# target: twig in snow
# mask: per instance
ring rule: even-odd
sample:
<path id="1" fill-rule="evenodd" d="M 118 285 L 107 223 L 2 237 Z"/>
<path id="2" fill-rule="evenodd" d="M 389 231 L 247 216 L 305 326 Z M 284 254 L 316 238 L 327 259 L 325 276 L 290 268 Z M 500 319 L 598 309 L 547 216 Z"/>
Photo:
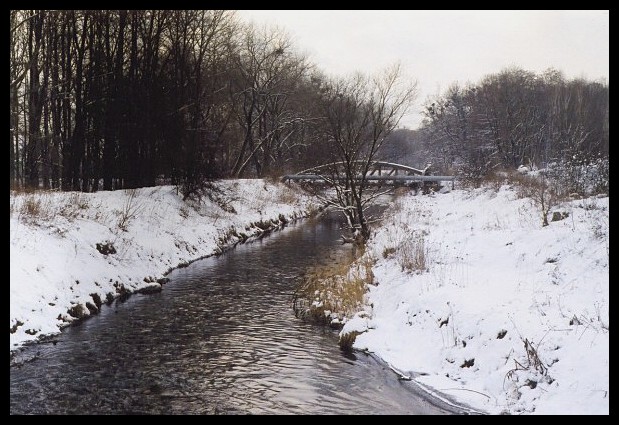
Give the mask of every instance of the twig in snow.
<path id="1" fill-rule="evenodd" d="M 484 396 L 488 398 L 489 399 L 491 399 L 492 398 L 488 395 L 478 391 L 469 389 L 461 388 L 445 388 L 443 389 L 439 389 L 439 391 L 447 391 L 456 390 L 473 392 Z"/>

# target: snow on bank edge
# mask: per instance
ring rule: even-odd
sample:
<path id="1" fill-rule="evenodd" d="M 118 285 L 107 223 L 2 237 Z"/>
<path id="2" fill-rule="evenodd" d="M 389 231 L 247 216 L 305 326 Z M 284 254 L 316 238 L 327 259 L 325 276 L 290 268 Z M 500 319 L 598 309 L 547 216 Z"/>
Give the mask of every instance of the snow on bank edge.
<path id="1" fill-rule="evenodd" d="M 225 180 L 216 182 L 212 196 L 203 198 L 202 202 L 184 202 L 174 186 L 143 188 L 132 191 L 103 191 L 95 193 L 60 192 L 11 195 L 10 242 L 10 351 L 15 350 L 28 341 L 58 333 L 60 328 L 76 320 L 67 310 L 72 309 L 73 314 L 88 316 L 95 313 L 99 303 L 125 293 L 161 290 L 160 279 L 172 269 L 203 257 L 213 255 L 243 239 L 261 235 L 266 227 L 282 226 L 287 221 L 306 216 L 317 207 L 316 202 L 293 186 L 273 183 L 259 179 Z M 111 243 L 116 252 L 103 255 L 96 245 Z M 35 215 L 25 214 L 27 202 L 34 203 Z"/>
<path id="2" fill-rule="evenodd" d="M 529 200 L 517 198 L 513 190 L 505 186 L 498 191 L 482 189 L 424 196 L 407 196 L 396 201 L 398 211 L 377 230 L 369 245 L 370 254 L 378 260 L 373 269 L 378 285 L 370 289 L 367 301 L 371 317 L 361 314 L 347 323 L 342 331 L 368 329 L 357 337 L 354 348 L 373 352 L 397 369 L 415 375 L 417 381 L 454 399 L 489 413 L 582 414 L 609 414 L 609 197 L 584 199 L 563 203 L 552 210 L 570 213 L 567 218 L 542 228 L 539 213 Z M 402 258 L 386 249 L 406 245 L 409 239 L 424 238 L 427 271 L 415 274 L 402 271 Z M 531 342 L 529 351 L 525 347 L 525 341 Z"/>

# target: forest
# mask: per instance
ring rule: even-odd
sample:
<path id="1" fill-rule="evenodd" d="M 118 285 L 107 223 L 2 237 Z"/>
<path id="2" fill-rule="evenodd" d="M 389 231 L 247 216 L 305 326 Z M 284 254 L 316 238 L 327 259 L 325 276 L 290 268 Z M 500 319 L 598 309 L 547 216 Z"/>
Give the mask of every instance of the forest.
<path id="1" fill-rule="evenodd" d="M 350 154 L 415 161 L 409 165 L 432 164 L 435 170 L 477 180 L 499 168 L 542 167 L 554 164 L 575 168 L 594 165 L 608 182 L 609 88 L 606 82 L 566 79 L 558 69 L 535 73 L 512 66 L 475 83 L 453 84 L 445 92 L 425 100 L 422 111 L 425 118 L 419 130 L 397 129 L 398 121 L 415 97 L 415 81 L 405 81 L 402 89 L 396 67 L 373 79 L 360 75 L 338 78 L 326 75 L 303 54 L 284 30 L 274 27 L 258 27 L 241 22 L 232 11 L 194 10 L 11 10 L 10 15 L 10 181 L 12 189 L 34 188 L 85 191 L 125 189 L 163 184 L 178 184 L 186 194 L 212 178 L 275 176 L 346 157 Z"/>

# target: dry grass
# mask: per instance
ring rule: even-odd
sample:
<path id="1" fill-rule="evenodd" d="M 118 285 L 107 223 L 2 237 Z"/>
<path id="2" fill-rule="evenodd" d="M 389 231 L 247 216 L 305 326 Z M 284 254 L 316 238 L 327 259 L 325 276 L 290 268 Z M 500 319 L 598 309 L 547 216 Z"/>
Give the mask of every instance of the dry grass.
<path id="1" fill-rule="evenodd" d="M 534 176 L 521 173 L 515 170 L 493 170 L 484 177 L 483 184 L 498 191 L 502 185 L 507 184 L 515 188 L 517 195 L 521 198 L 529 198 L 537 209 L 539 210 L 542 226 L 548 226 L 548 214 L 553 207 L 568 199 L 568 192 L 555 180 L 543 174 Z"/>
<path id="2" fill-rule="evenodd" d="M 182 205 L 179 210 L 179 214 L 182 218 L 186 219 L 189 217 L 190 213 L 190 212 L 187 206 L 186 205 Z"/>
<path id="3" fill-rule="evenodd" d="M 57 216 L 61 216 L 71 221 L 77 217 L 84 217 L 90 206 L 87 194 L 81 192 L 61 193 L 54 191 L 45 191 L 21 190 L 11 192 L 10 209 L 10 215 L 15 216 L 21 221 L 33 225 L 39 225 L 52 220 Z"/>
<path id="4" fill-rule="evenodd" d="M 69 195 L 68 201 L 64 205 L 60 207 L 58 213 L 69 220 L 72 220 L 81 215 L 83 216 L 85 212 L 89 207 L 88 199 L 86 195 L 81 192 L 74 192 Z"/>
<path id="5" fill-rule="evenodd" d="M 524 371 L 530 372 L 548 380 L 553 378 L 547 377 L 548 368 L 540 358 L 538 353 L 539 343 L 537 349 L 526 337 L 523 341 L 526 357 L 524 361 L 519 361 L 514 358 L 515 367 L 507 372 L 504 381 L 509 380 L 515 383 L 519 382 L 518 371 Z M 538 382 L 529 378 L 524 383 L 524 385 L 534 388 L 536 387 Z"/>
<path id="6" fill-rule="evenodd" d="M 402 196 L 409 194 L 412 190 L 410 187 L 406 186 L 399 186 L 401 187 L 396 187 L 394 191 L 394 195 L 398 198 L 400 198 Z"/>
<path id="7" fill-rule="evenodd" d="M 21 192 L 19 193 L 13 193 L 11 197 L 10 210 L 10 216 L 16 215 L 19 220 L 25 223 L 32 224 L 39 224 L 44 221 L 51 220 L 56 213 L 50 192 Z"/>
<path id="8" fill-rule="evenodd" d="M 295 205 L 298 201 L 299 198 L 297 194 L 291 189 L 287 187 L 284 187 L 281 192 L 278 199 L 280 203 L 291 205 Z"/>
<path id="9" fill-rule="evenodd" d="M 342 258 L 330 264 L 318 266 L 308 272 L 300 286 L 295 293 L 293 305 L 296 315 L 321 324 L 331 324 L 334 318 L 336 323 L 341 323 L 352 316 L 362 308 L 367 285 L 373 283 L 374 277 L 371 269 L 373 262 L 368 256 L 361 256 L 357 259 Z"/>
<path id="10" fill-rule="evenodd" d="M 422 234 L 418 236 L 409 239 L 398 247 L 395 254 L 397 262 L 400 264 L 402 271 L 413 272 L 422 272 L 427 271 L 427 265 L 426 260 L 427 254 L 427 250 L 425 246 L 425 240 Z"/>
<path id="11" fill-rule="evenodd" d="M 388 241 L 382 252 L 383 259 L 392 258 L 400 265 L 402 271 L 420 273 L 427 271 L 428 267 L 427 256 L 428 258 L 428 250 L 425 243 L 425 236 L 427 232 L 423 230 L 413 230 L 405 223 L 394 224 L 396 230 L 391 231 L 388 237 Z"/>
<path id="12" fill-rule="evenodd" d="M 35 218 L 40 216 L 42 210 L 41 205 L 41 200 L 39 196 L 34 195 L 30 195 L 25 197 L 20 210 L 20 214 L 22 217 Z"/>
<path id="13" fill-rule="evenodd" d="M 136 201 L 137 193 L 137 189 L 131 189 L 124 191 L 127 197 L 123 206 L 121 210 L 117 210 L 118 215 L 117 228 L 123 231 L 127 231 L 130 222 L 139 215 L 143 208 L 142 204 Z"/>
<path id="14" fill-rule="evenodd" d="M 389 246 L 391 247 L 385 247 L 383 250 L 382 255 L 384 259 L 386 259 L 393 255 L 398 251 L 395 249 L 397 248 Z"/>
<path id="15" fill-rule="evenodd" d="M 89 206 L 87 195 L 82 192 L 74 192 L 70 195 L 68 204 L 73 205 L 75 208 L 83 210 L 87 209 Z"/>

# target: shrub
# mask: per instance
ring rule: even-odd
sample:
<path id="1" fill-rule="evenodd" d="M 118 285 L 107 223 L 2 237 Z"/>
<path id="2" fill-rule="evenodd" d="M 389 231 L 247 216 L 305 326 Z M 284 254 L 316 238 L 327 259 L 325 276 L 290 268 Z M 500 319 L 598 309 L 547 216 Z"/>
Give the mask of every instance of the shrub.
<path id="1" fill-rule="evenodd" d="M 278 169 L 270 169 L 265 173 L 263 173 L 263 180 L 275 184 L 281 183 L 282 179 L 282 177 L 285 173 Z"/>
<path id="2" fill-rule="evenodd" d="M 538 208 L 541 216 L 542 226 L 548 226 L 548 216 L 550 209 L 557 205 L 564 196 L 556 188 L 553 181 L 542 175 L 538 176 L 527 176 L 522 179 L 518 187 L 518 196 L 530 198 L 535 206 Z"/>
<path id="3" fill-rule="evenodd" d="M 582 196 L 609 192 L 609 161 L 608 157 L 602 157 L 584 160 L 577 155 L 570 159 L 562 161 L 558 163 L 550 163 L 545 172 L 546 176 L 555 182 L 556 187 L 561 188 L 564 193 L 575 193 Z"/>
<path id="4" fill-rule="evenodd" d="M 522 174 L 517 172 L 512 171 L 508 171 L 502 168 L 494 168 L 485 175 L 483 179 L 483 184 L 497 191 L 505 184 L 509 184 L 510 180 L 522 176 Z"/>
<path id="5" fill-rule="evenodd" d="M 180 191 L 183 196 L 183 201 L 191 201 L 195 210 L 199 212 L 202 203 L 205 197 L 220 207 L 224 211 L 228 213 L 236 214 L 236 211 L 230 203 L 235 200 L 226 197 L 224 191 L 213 183 L 212 181 L 206 179 L 199 182 L 195 182 L 191 184 L 184 184 L 177 186 L 177 190 Z"/>

